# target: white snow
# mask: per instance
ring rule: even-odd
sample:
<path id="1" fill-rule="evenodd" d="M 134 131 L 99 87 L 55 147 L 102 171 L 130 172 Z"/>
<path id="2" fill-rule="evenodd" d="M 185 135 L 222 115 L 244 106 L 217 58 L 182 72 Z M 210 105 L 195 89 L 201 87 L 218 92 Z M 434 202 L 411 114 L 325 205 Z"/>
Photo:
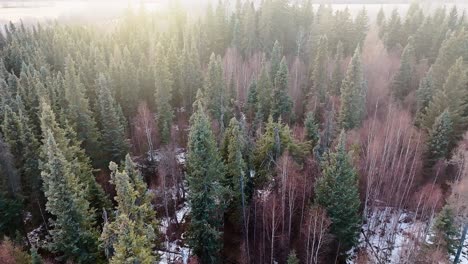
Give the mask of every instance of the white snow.
<path id="1" fill-rule="evenodd" d="M 388 263 L 390 264 L 405 263 L 409 253 L 413 248 L 416 241 L 425 239 L 424 238 L 428 223 L 416 220 L 412 212 L 401 210 L 397 210 L 390 207 L 384 207 L 373 211 L 368 218 L 366 223 L 362 226 L 362 231 L 360 235 L 358 249 L 365 250 L 370 259 L 370 263 Z M 347 262 L 349 264 L 355 263 L 356 253 L 354 248 L 347 253 L 352 256 Z"/>

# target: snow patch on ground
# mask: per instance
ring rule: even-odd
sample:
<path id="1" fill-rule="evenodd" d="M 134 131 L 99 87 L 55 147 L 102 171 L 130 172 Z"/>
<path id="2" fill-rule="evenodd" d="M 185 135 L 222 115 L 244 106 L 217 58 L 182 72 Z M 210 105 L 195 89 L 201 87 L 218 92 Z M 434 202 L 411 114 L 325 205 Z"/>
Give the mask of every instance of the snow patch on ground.
<path id="1" fill-rule="evenodd" d="M 416 242 L 424 239 L 428 224 L 425 222 L 417 220 L 413 213 L 403 210 L 399 210 L 389 207 L 375 209 L 368 217 L 367 222 L 362 227 L 362 231 L 360 235 L 358 249 L 366 252 L 371 263 L 387 263 L 392 264 L 407 263 L 408 255 L 414 248 Z M 351 257 L 346 263 L 350 264 L 356 263 L 356 249 L 353 249 L 348 252 Z"/>
<path id="2" fill-rule="evenodd" d="M 184 242 L 185 237 L 185 233 L 182 233 L 178 239 L 171 241 L 170 237 L 168 233 L 169 227 L 178 223 L 181 225 L 185 223 L 187 217 L 191 211 L 191 208 L 188 202 L 184 202 L 180 208 L 175 212 L 175 219 L 171 217 L 163 217 L 160 223 L 159 231 L 165 236 L 164 246 L 164 250 L 158 251 L 158 253 L 161 257 L 159 264 L 180 263 L 187 264 L 190 256 L 191 250 Z"/>

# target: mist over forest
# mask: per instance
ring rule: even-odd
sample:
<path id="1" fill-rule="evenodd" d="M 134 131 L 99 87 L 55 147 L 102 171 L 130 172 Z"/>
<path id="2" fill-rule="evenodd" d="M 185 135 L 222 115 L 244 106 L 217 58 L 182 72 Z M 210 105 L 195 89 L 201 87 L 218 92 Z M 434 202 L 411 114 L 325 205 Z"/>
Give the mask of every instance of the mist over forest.
<path id="1" fill-rule="evenodd" d="M 0 264 L 91 264 L 216 263 L 357 264 L 468 264 L 468 22 L 466 1 L 293 0 L 107 1 L 4 1 L 0 1 Z"/>

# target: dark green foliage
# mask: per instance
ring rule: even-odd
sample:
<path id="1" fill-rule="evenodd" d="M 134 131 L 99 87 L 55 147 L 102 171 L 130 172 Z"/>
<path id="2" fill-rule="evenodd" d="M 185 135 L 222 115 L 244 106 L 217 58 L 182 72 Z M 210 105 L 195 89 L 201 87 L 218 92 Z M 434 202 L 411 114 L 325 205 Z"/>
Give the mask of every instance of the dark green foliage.
<path id="1" fill-rule="evenodd" d="M 287 264 L 299 264 L 300 262 L 296 254 L 295 250 L 292 250 L 289 254 L 287 260 Z"/>
<path id="2" fill-rule="evenodd" d="M 270 112 L 272 101 L 272 92 L 273 86 L 265 64 L 263 66 L 259 78 L 258 76 L 257 87 L 256 85 L 257 91 L 258 104 L 257 107 L 257 115 L 260 120 L 266 120 L 270 114 Z"/>
<path id="3" fill-rule="evenodd" d="M 242 206 L 245 198 L 245 187 L 249 179 L 245 157 L 247 146 L 247 141 L 245 132 L 242 127 L 240 122 L 233 118 L 232 118 L 224 136 L 223 147 L 223 158 L 226 165 L 226 177 L 224 185 L 230 189 L 232 200 L 230 203 L 230 209 L 235 221 L 240 218 Z"/>
<path id="4" fill-rule="evenodd" d="M 170 141 L 170 136 L 172 124 L 173 114 L 172 107 L 170 103 L 172 99 L 172 95 L 173 79 L 171 73 L 169 69 L 168 59 L 162 46 L 159 42 L 156 51 L 156 56 L 158 59 L 155 66 L 156 87 L 155 96 L 155 103 L 157 110 L 157 119 L 159 134 L 162 143 L 165 144 Z"/>
<path id="5" fill-rule="evenodd" d="M 311 75 L 312 89 L 310 93 L 317 96 L 321 102 L 326 98 L 325 97 L 329 92 L 328 88 L 329 84 L 328 73 L 328 40 L 326 36 L 321 36 L 318 44 L 318 48 L 314 62 L 313 70 Z"/>
<path id="6" fill-rule="evenodd" d="M 257 141 L 256 148 L 254 152 L 253 162 L 256 169 L 256 175 L 254 180 L 257 185 L 261 185 L 263 184 L 272 178 L 271 172 L 274 171 L 275 161 L 287 150 L 295 159 L 299 160 L 306 156 L 311 147 L 309 142 L 301 143 L 294 139 L 288 126 L 281 123 L 281 120 L 275 122 L 271 116 L 270 116 L 265 126 L 265 131 Z"/>
<path id="7" fill-rule="evenodd" d="M 95 263 L 99 257 L 97 243 L 97 233 L 94 227 L 93 212 L 90 207 L 89 201 L 85 199 L 84 187 L 75 174 L 71 170 L 72 164 L 67 161 L 55 140 L 52 131 L 49 129 L 44 132 L 44 142 L 43 151 L 45 155 L 42 167 L 42 178 L 45 197 L 47 198 L 46 209 L 50 214 L 54 216 L 50 221 L 50 227 L 49 231 L 51 240 L 47 244 L 47 248 L 53 252 L 60 255 L 60 259 L 74 261 L 81 263 Z"/>
<path id="8" fill-rule="evenodd" d="M 210 56 L 210 61 L 208 65 L 207 75 L 206 75 L 204 83 L 204 91 L 206 95 L 207 101 L 207 108 L 218 123 L 222 130 L 225 126 L 225 116 L 227 109 L 228 103 L 226 93 L 226 87 L 223 74 L 223 68 L 221 58 L 220 56 L 216 57 L 214 53 Z"/>
<path id="9" fill-rule="evenodd" d="M 284 120 L 289 120 L 290 113 L 293 105 L 292 101 L 288 94 L 288 68 L 285 57 L 283 57 L 278 70 L 275 77 L 273 91 L 272 95 L 271 114 L 273 116 L 274 120 L 278 120 L 278 118 L 282 118 Z"/>
<path id="10" fill-rule="evenodd" d="M 453 130 L 453 124 L 449 113 L 446 109 L 436 120 L 432 128 L 429 133 L 429 137 L 427 142 L 426 168 L 430 168 L 434 165 L 437 160 L 445 158 L 448 155 L 449 151 L 450 138 Z"/>
<path id="11" fill-rule="evenodd" d="M 75 63 L 71 57 L 67 57 L 66 61 L 64 78 L 63 81 L 63 88 L 65 92 L 65 98 L 67 102 L 65 111 L 66 111 L 67 118 L 73 128 L 77 134 L 78 140 L 82 141 L 82 145 L 88 155 L 96 162 L 100 157 L 100 137 L 92 112 L 90 111 L 88 99 L 85 94 L 85 89 L 75 68 Z"/>
<path id="12" fill-rule="evenodd" d="M 105 223 L 101 236 L 101 240 L 107 256 L 110 257 L 110 263 L 153 263 L 158 259 L 153 250 L 157 236 L 157 224 L 155 220 L 155 213 L 151 203 L 152 196 L 143 180 L 141 175 L 128 155 L 126 157 L 125 170 L 119 172 L 117 164 L 111 162 L 109 167 L 112 172 L 111 177 L 111 182 L 116 186 L 116 193 L 115 200 L 117 204 L 115 220 L 111 221 Z M 108 254 L 113 251 L 112 255 Z"/>
<path id="13" fill-rule="evenodd" d="M 391 49 L 395 48 L 398 44 L 402 45 L 404 41 L 403 28 L 402 29 L 401 19 L 399 13 L 397 9 L 393 9 L 390 19 L 388 21 L 385 26 L 385 30 L 386 32 L 384 38 L 384 42 L 387 48 L 387 49 Z"/>
<path id="14" fill-rule="evenodd" d="M 330 94 L 335 95 L 339 95 L 342 82 L 344 75 L 342 64 L 342 63 L 344 56 L 344 50 L 343 43 L 339 42 L 336 49 L 336 53 L 335 57 L 334 66 L 332 74 L 332 77 L 330 90 Z"/>
<path id="15" fill-rule="evenodd" d="M 225 206 L 223 196 L 225 191 L 222 186 L 222 182 L 224 178 L 225 170 L 222 160 L 217 148 L 214 136 L 211 130 L 210 121 L 205 112 L 202 93 L 199 91 L 197 95 L 197 100 L 194 105 L 195 111 L 190 120 L 191 127 L 189 135 L 187 159 L 187 177 L 190 189 L 189 201 L 192 208 L 188 242 L 193 250 L 194 254 L 198 256 L 203 263 L 218 263 L 220 251 L 222 248 L 222 218 Z"/>
<path id="16" fill-rule="evenodd" d="M 341 106 L 339 116 L 339 120 L 341 127 L 348 130 L 360 125 L 361 121 L 364 116 L 365 111 L 366 93 L 366 84 L 363 76 L 363 72 L 360 51 L 359 47 L 357 47 L 347 70 L 345 78 L 343 80 L 341 87 Z"/>
<path id="17" fill-rule="evenodd" d="M 455 223 L 455 215 L 452 208 L 451 209 L 449 205 L 445 205 L 439 213 L 432 227 L 432 235 L 430 239 L 434 248 L 445 247 L 450 256 L 454 254 L 457 246 L 459 231 Z"/>
<path id="18" fill-rule="evenodd" d="M 399 100 L 403 100 L 406 96 L 411 90 L 411 86 L 413 77 L 413 70 L 415 58 L 414 49 L 414 42 L 411 37 L 402 53 L 400 67 L 398 71 L 394 77 L 392 85 L 392 91 L 394 96 Z"/>
<path id="19" fill-rule="evenodd" d="M 101 74 L 97 80 L 96 83 L 99 88 L 98 98 L 100 114 L 100 119 L 102 138 L 102 144 L 106 159 L 110 161 L 113 160 L 119 162 L 123 160 L 128 150 L 129 146 L 125 131 L 125 124 L 121 109 L 118 103 L 114 99 L 109 88 L 109 83 L 107 78 Z"/>
<path id="20" fill-rule="evenodd" d="M 346 140 L 344 131 L 342 131 L 335 152 L 331 153 L 324 157 L 324 161 L 321 166 L 322 168 L 322 175 L 317 181 L 315 187 L 315 198 L 318 204 L 325 208 L 332 222 L 331 229 L 331 233 L 336 236 L 340 244 L 340 248 L 343 252 L 356 244 L 358 236 L 361 221 L 359 213 L 360 201 L 358 187 L 358 176 L 351 162 L 351 159 L 345 149 Z"/>
<path id="21" fill-rule="evenodd" d="M 318 144 L 320 137 L 319 130 L 319 126 L 316 121 L 313 112 L 308 112 L 305 119 L 304 124 L 305 132 L 305 136 L 306 140 L 310 141 L 313 147 L 314 147 Z"/>

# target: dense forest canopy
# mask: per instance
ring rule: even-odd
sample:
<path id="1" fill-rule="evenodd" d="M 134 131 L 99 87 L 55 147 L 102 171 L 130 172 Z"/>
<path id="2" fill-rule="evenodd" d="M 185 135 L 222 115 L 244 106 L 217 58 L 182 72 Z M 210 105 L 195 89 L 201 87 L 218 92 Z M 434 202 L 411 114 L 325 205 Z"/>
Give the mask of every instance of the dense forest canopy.
<path id="1" fill-rule="evenodd" d="M 357 12 L 304 0 L 218 1 L 208 3 L 201 13 L 193 16 L 188 7 L 175 1 L 165 10 L 128 9 L 117 19 L 103 23 L 38 23 L 33 25 L 9 22 L 0 33 L 0 263 L 308 263 L 468 263 L 468 132 L 468 20 L 463 9 L 454 5 L 426 9 L 415 1 L 405 10 L 383 10 L 370 15 L 364 5 Z"/>

